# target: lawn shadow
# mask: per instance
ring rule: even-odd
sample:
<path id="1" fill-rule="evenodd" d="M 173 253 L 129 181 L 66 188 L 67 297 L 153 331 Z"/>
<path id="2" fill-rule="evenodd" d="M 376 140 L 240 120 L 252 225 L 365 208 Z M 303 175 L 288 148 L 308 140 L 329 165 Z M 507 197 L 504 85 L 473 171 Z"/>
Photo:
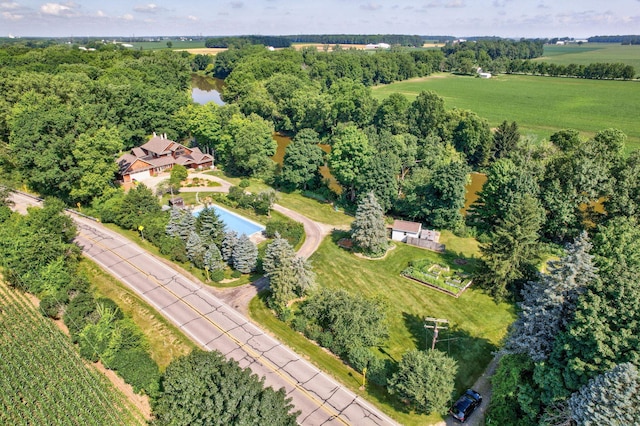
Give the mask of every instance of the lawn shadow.
<path id="1" fill-rule="evenodd" d="M 434 348 L 443 352 L 457 361 L 458 365 L 458 372 L 455 379 L 456 390 L 461 391 L 472 386 L 477 378 L 481 376 L 484 370 L 493 358 L 494 353 L 498 348 L 487 339 L 470 335 L 467 331 L 454 324 L 442 324 L 439 328 L 438 335 Z M 425 328 L 425 318 L 403 311 L 403 319 L 406 327 L 411 334 L 416 348 L 423 350 L 430 350 L 433 344 L 434 332 L 433 328 Z M 433 322 L 426 324 L 433 327 Z"/>

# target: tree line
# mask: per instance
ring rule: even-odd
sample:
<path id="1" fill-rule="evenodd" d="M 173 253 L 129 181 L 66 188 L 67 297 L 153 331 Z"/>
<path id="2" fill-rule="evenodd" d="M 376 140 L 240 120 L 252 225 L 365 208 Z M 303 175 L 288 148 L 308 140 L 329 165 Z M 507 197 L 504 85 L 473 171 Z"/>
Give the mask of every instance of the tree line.
<path id="1" fill-rule="evenodd" d="M 613 35 L 609 36 L 593 36 L 588 38 L 589 43 L 620 43 L 624 45 L 629 45 L 640 44 L 640 35 Z"/>

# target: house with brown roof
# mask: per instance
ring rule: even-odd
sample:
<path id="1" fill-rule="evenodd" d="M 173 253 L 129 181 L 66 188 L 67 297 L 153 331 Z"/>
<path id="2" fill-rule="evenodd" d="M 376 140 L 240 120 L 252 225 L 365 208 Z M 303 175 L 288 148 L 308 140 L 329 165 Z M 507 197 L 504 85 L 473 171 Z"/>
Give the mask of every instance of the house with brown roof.
<path id="1" fill-rule="evenodd" d="M 119 174 L 123 182 L 141 181 L 152 176 L 154 176 L 161 172 L 170 170 L 176 163 L 192 169 L 203 169 L 213 167 L 214 159 L 212 155 L 203 153 L 198 147 L 189 148 L 167 138 L 165 133 L 158 136 L 154 131 L 153 137 L 146 143 L 139 147 L 133 148 L 130 152 L 123 155 L 117 160 L 119 168 Z"/>

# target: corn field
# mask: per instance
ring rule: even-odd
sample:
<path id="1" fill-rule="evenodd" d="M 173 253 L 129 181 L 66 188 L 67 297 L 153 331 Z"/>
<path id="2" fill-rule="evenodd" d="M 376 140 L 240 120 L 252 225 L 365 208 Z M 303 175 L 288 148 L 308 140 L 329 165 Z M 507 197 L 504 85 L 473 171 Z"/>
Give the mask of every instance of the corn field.
<path id="1" fill-rule="evenodd" d="M 29 300 L 21 293 L 0 282 L 0 425 L 130 425 L 145 424 L 145 420 L 137 409 L 131 405 L 124 395 L 114 388 L 106 378 L 83 361 L 68 337 L 49 320 L 41 315 Z"/>

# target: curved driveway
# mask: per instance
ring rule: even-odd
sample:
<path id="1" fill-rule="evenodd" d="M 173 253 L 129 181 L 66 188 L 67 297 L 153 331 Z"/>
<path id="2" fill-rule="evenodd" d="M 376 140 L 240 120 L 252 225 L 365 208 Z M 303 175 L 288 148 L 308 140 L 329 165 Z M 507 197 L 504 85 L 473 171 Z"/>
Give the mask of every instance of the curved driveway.
<path id="1" fill-rule="evenodd" d="M 283 387 L 297 409 L 301 411 L 298 422 L 304 425 L 344 424 L 363 425 L 396 424 L 393 420 L 341 385 L 293 352 L 276 339 L 268 335 L 242 315 L 208 291 L 201 285 L 189 279 L 124 237 L 91 220 L 76 215 L 72 215 L 78 227 L 77 243 L 82 247 L 83 253 L 136 292 L 143 299 L 206 350 L 220 350 L 226 357 L 236 359 L 242 367 L 250 367 L 255 374 L 265 378 L 265 383 L 277 389 Z M 25 204 L 34 204 L 26 196 L 14 194 L 17 209 L 22 209 Z"/>

